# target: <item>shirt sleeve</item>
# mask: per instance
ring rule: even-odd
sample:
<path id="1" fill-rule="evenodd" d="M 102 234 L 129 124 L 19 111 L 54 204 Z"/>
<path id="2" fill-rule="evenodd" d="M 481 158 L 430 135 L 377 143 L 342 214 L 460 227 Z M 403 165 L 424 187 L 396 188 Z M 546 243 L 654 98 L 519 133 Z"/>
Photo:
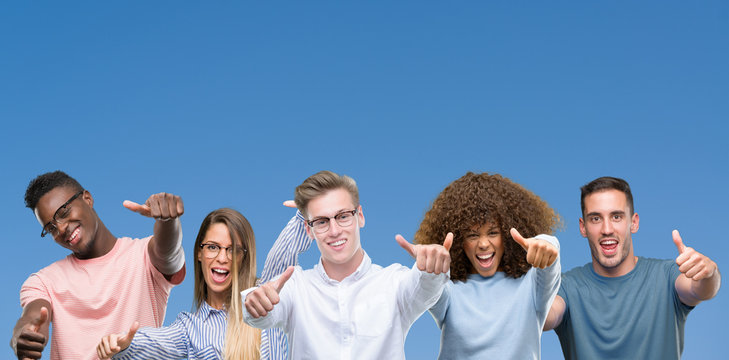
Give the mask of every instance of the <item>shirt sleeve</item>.
<path id="1" fill-rule="evenodd" d="M 435 305 L 441 295 L 446 284 L 449 280 L 449 273 L 436 275 L 422 271 L 420 271 L 415 263 L 412 268 L 406 271 L 405 275 L 399 284 L 398 299 L 398 303 L 409 324 L 411 324 L 428 309 Z"/>
<path id="2" fill-rule="evenodd" d="M 557 258 L 553 264 L 544 269 L 535 268 L 534 285 L 534 305 L 542 325 L 545 320 L 552 303 L 560 287 L 561 281 L 561 266 L 559 253 Z M 559 241 L 556 237 L 542 234 L 535 237 L 546 241 L 556 247 L 559 252 L 560 247 Z"/>
<path id="3" fill-rule="evenodd" d="M 298 256 L 310 247 L 312 240 L 306 233 L 305 228 L 305 220 L 300 211 L 297 211 L 278 236 L 267 256 L 261 276 L 259 280 L 259 284 L 267 282 L 276 276 L 284 272 L 288 266 L 296 266 L 298 263 Z M 262 331 L 261 349 L 261 359 L 283 360 L 288 358 L 287 347 L 288 343 L 286 335 L 282 329 L 273 328 Z"/>
<path id="4" fill-rule="evenodd" d="M 436 304 L 432 306 L 429 310 L 431 315 L 435 321 L 438 328 L 442 329 L 445 319 L 449 305 L 450 292 L 452 284 L 453 283 L 449 281 L 444 288 L 442 293 Z"/>
<path id="5" fill-rule="evenodd" d="M 180 313 L 174 323 L 166 327 L 155 328 L 147 327 L 139 329 L 135 335 L 129 347 L 113 356 L 113 359 L 121 360 L 142 359 L 185 359 L 188 355 L 188 349 L 189 339 L 185 324 L 188 318 L 186 313 Z"/>
<path id="6" fill-rule="evenodd" d="M 40 299 L 45 300 L 52 304 L 51 299 L 47 288 L 38 274 L 34 273 L 25 281 L 21 287 L 20 294 L 20 301 L 21 307 L 24 307 L 31 302 L 35 300 Z"/>

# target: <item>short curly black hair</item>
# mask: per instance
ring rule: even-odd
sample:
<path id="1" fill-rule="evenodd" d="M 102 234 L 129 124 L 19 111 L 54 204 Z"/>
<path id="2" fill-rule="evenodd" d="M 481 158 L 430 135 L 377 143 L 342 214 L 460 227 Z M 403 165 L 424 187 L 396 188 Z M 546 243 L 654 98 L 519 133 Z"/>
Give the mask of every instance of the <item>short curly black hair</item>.
<path id="1" fill-rule="evenodd" d="M 32 210 L 35 209 L 41 197 L 55 188 L 61 186 L 67 186 L 79 191 L 85 190 L 76 180 L 60 170 L 55 171 L 42 174 L 31 180 L 26 190 L 25 197 L 25 205 Z"/>
<path id="2" fill-rule="evenodd" d="M 414 237 L 418 244 L 442 244 L 448 232 L 454 233 L 454 241 L 450 251 L 451 258 L 450 275 L 452 281 L 466 281 L 469 274 L 473 272 L 473 267 L 463 249 L 463 241 L 465 233 L 476 226 L 480 227 L 487 223 L 496 224 L 500 230 L 504 244 L 504 253 L 500 263 L 507 277 L 517 278 L 522 276 L 532 267 L 526 261 L 526 251 L 512 239 L 509 229 L 514 227 L 525 237 L 532 237 L 541 234 L 551 234 L 562 224 L 559 215 L 540 198 L 525 188 L 498 174 L 468 172 L 463 176 L 450 184 L 439 194 L 426 214 Z"/>

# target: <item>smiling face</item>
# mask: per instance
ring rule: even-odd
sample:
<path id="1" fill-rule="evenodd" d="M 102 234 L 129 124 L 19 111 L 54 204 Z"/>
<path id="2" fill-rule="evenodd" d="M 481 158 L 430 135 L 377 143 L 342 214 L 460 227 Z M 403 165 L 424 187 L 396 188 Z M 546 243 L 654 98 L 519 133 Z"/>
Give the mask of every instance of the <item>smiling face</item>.
<path id="1" fill-rule="evenodd" d="M 232 260 L 228 259 L 228 251 L 232 251 L 232 243 L 228 227 L 222 223 L 214 223 L 208 229 L 202 242 L 203 245 L 213 249 L 217 247 L 218 254 L 211 258 L 208 257 L 209 251 L 205 248 L 201 248 L 197 249 L 197 259 L 200 263 L 200 268 L 207 287 L 207 301 L 209 305 L 220 310 L 230 295 L 232 280 L 231 272 L 233 267 Z M 242 244 L 237 244 L 238 249 L 242 249 Z M 243 256 L 243 252 L 239 252 L 239 257 Z"/>
<path id="2" fill-rule="evenodd" d="M 59 245 L 72 251 L 77 258 L 84 259 L 97 257 L 103 255 L 96 238 L 99 225 L 99 220 L 93 208 L 93 199 L 90 193 L 85 191 L 82 195 L 73 200 L 62 211 L 64 216 L 63 223 L 53 222 L 57 230 L 52 235 L 54 239 Z M 60 186 L 51 190 L 40 198 L 34 210 L 35 215 L 42 227 L 53 220 L 54 215 L 59 208 L 76 194 L 78 189 L 67 186 Z"/>
<path id="3" fill-rule="evenodd" d="M 364 256 L 364 252 L 361 247 L 359 229 L 364 226 L 364 216 L 360 205 L 353 222 L 347 226 L 341 226 L 333 219 L 329 219 L 329 228 L 324 233 L 319 233 L 307 225 L 306 230 L 310 237 L 314 238 L 321 253 L 322 264 L 329 277 L 339 281 L 353 273 L 360 264 Z M 350 211 L 355 209 L 350 193 L 342 188 L 328 191 L 322 195 L 311 200 L 307 206 L 308 221 L 322 218 L 332 218 L 345 211 Z"/>
<path id="4" fill-rule="evenodd" d="M 465 233 L 463 244 L 464 253 L 472 265 L 471 273 L 480 275 L 484 277 L 490 277 L 500 270 L 501 261 L 504 251 L 503 239 L 499 228 L 495 225 L 488 223 L 479 227 L 475 227 Z"/>
<path id="5" fill-rule="evenodd" d="M 599 275 L 612 277 L 625 275 L 635 267 L 636 260 L 633 254 L 632 241 L 632 233 L 637 232 L 639 225 L 639 218 L 637 213 L 632 214 L 625 194 L 618 190 L 612 189 L 593 193 L 584 198 L 584 218 L 579 219 L 581 235 L 588 239 L 593 259 L 593 268 Z"/>

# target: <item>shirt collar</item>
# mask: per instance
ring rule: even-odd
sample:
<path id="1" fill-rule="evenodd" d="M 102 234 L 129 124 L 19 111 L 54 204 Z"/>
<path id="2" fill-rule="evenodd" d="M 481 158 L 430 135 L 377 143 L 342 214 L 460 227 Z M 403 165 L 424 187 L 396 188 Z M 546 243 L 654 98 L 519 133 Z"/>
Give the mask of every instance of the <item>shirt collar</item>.
<path id="1" fill-rule="evenodd" d="M 363 277 L 369 270 L 372 264 L 371 258 L 368 255 L 362 248 L 363 254 L 363 258 L 360 264 L 354 272 L 342 280 L 341 283 L 346 282 L 356 281 Z M 327 275 L 320 258 L 318 263 L 314 269 L 319 275 L 324 282 L 331 284 L 336 284 L 341 282 L 332 279 Z"/>
<path id="2" fill-rule="evenodd" d="M 225 309 L 221 310 L 216 309 L 210 306 L 207 302 L 203 301 L 201 305 L 198 309 L 195 314 L 198 318 L 204 321 L 206 321 L 211 315 L 221 313 L 225 316 L 227 316 L 227 312 Z"/>

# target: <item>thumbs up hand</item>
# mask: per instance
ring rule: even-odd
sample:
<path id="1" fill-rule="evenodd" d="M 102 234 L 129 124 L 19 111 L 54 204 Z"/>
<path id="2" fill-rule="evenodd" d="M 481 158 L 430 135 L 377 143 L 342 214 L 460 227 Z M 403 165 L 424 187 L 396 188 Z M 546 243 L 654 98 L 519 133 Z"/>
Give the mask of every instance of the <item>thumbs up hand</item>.
<path id="1" fill-rule="evenodd" d="M 453 242 L 453 233 L 448 233 L 444 241 L 443 245 L 435 244 L 424 245 L 420 244 L 415 245 L 409 242 L 403 237 L 400 234 L 396 235 L 396 240 L 401 247 L 407 251 L 410 255 L 416 259 L 416 263 L 419 270 L 424 272 L 436 274 L 447 273 L 450 268 L 450 254 L 449 252 Z"/>
<path id="2" fill-rule="evenodd" d="M 676 259 L 676 262 L 679 267 L 679 271 L 691 280 L 698 281 L 713 276 L 717 268 L 716 263 L 704 255 L 689 247 L 685 246 L 679 233 L 678 230 L 673 230 L 672 234 L 674 243 L 678 249 L 679 255 Z"/>
<path id="3" fill-rule="evenodd" d="M 11 339 L 11 345 L 15 351 L 18 359 L 40 359 L 46 344 L 46 336 L 41 330 L 47 327 L 50 320 L 48 309 L 43 305 L 40 309 L 37 317 L 28 322 L 20 329 L 19 334 Z"/>
<path id="4" fill-rule="evenodd" d="M 140 214 L 144 216 L 153 218 L 157 220 L 165 221 L 178 218 L 184 213 L 184 205 L 180 197 L 169 193 L 159 193 L 150 196 L 143 205 L 129 200 L 125 200 L 122 205 L 130 210 Z"/>
<path id="5" fill-rule="evenodd" d="M 127 333 L 111 334 L 103 337 L 97 347 L 97 354 L 100 359 L 107 359 L 118 353 L 122 350 L 127 348 L 130 344 L 139 327 L 139 323 L 135 321 Z"/>
<path id="6" fill-rule="evenodd" d="M 266 316 L 274 307 L 280 301 L 279 294 L 285 283 L 289 280 L 293 273 L 295 268 L 293 266 L 289 266 L 280 277 L 264 284 L 247 295 L 244 303 L 247 311 L 254 318 Z"/>
<path id="7" fill-rule="evenodd" d="M 538 268 L 543 269 L 551 265 L 556 261 L 559 251 L 555 246 L 548 242 L 548 241 L 536 238 L 524 238 L 515 228 L 511 228 L 510 233 L 515 242 L 516 242 L 527 252 L 526 259 L 529 264 Z"/>

